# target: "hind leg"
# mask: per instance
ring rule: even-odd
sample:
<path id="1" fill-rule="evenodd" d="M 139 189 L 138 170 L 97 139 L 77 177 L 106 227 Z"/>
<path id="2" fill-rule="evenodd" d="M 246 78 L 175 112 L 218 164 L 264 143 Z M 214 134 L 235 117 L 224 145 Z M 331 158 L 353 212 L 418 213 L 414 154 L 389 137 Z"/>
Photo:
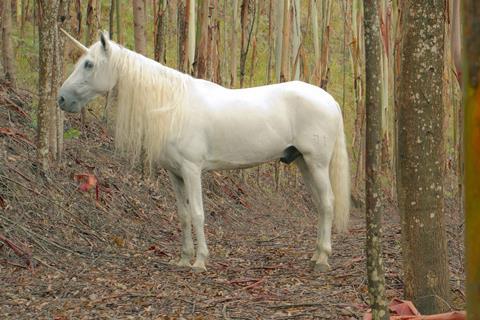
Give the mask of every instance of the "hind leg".
<path id="1" fill-rule="evenodd" d="M 328 263 L 328 258 L 331 253 L 331 232 L 333 220 L 333 194 L 330 183 L 329 174 L 329 169 L 328 164 L 322 164 L 321 161 L 316 161 L 311 157 L 297 159 L 297 164 L 301 172 L 305 182 L 312 195 L 313 201 L 318 211 L 317 238 L 315 251 L 311 260 L 315 262 L 315 270 L 323 272 L 328 271 L 330 267 Z"/>
<path id="2" fill-rule="evenodd" d="M 169 172 L 170 179 L 172 183 L 176 198 L 177 202 L 177 209 L 181 227 L 182 231 L 182 244 L 181 257 L 179 261 L 175 262 L 176 265 L 183 267 L 189 267 L 191 266 L 190 262 L 193 257 L 194 253 L 194 246 L 192 236 L 192 226 L 191 218 L 187 206 L 188 206 L 186 197 L 185 192 L 185 187 L 183 179 L 179 177 L 174 174 Z"/>

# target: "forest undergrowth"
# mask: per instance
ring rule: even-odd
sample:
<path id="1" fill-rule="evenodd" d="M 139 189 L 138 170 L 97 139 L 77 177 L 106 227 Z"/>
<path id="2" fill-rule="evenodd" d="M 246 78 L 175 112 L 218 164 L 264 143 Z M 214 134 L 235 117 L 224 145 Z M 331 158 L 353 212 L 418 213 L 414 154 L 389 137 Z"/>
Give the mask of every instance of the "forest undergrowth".
<path id="1" fill-rule="evenodd" d="M 290 167 L 274 163 L 243 171 L 214 172 L 205 174 L 203 180 L 207 240 L 211 254 L 206 273 L 197 274 L 189 270 L 176 267 L 169 262 L 178 257 L 180 249 L 180 229 L 176 215 L 174 195 L 165 172 L 161 170 L 151 177 L 145 178 L 138 167 L 134 167 L 114 152 L 113 138 L 102 119 L 90 115 L 86 124 L 80 123 L 80 117 L 67 115 L 66 131 L 76 133 L 66 137 L 64 159 L 45 173 L 36 163 L 35 136 L 35 120 L 31 113 L 32 93 L 0 84 L 0 279 L 2 286 L 0 297 L 0 319 L 9 319 L 314 319 L 359 319 L 368 307 L 368 298 L 365 262 L 365 225 L 361 208 L 353 208 L 349 231 L 345 234 L 333 234 L 333 253 L 330 260 L 332 270 L 325 273 L 315 273 L 309 261 L 314 248 L 316 221 L 312 203 L 297 171 Z M 446 203 L 452 296 L 448 303 L 452 310 L 464 309 L 463 221 L 451 191 Z M 384 248 L 388 299 L 403 297 L 402 284 L 399 218 L 392 199 L 384 199 Z M 454 179 L 446 178 L 453 191 Z M 281 172 L 277 186 L 275 171 Z"/>

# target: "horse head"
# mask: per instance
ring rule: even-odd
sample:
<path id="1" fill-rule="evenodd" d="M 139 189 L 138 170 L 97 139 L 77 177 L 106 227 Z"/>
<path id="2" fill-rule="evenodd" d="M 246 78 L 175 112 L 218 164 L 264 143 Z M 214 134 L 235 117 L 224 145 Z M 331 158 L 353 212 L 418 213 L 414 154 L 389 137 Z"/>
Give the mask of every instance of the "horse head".
<path id="1" fill-rule="evenodd" d="M 61 109 L 67 112 L 80 112 L 83 107 L 91 100 L 97 96 L 104 94 L 111 90 L 115 85 L 117 80 L 117 76 L 111 67 L 110 59 L 112 52 L 117 47 L 114 43 L 110 41 L 107 32 L 100 32 L 100 40 L 89 48 L 86 47 L 62 29 L 62 31 L 73 43 L 76 47 L 84 53 L 77 63 L 73 72 L 63 84 L 59 91 L 58 100 L 58 104 Z"/>

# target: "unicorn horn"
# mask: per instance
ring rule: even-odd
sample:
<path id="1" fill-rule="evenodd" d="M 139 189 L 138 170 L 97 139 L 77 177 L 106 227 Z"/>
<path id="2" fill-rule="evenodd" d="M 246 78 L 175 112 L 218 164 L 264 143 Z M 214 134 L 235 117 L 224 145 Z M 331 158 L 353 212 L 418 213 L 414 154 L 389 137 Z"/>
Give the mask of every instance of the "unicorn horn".
<path id="1" fill-rule="evenodd" d="M 88 52 L 88 48 L 81 43 L 72 36 L 62 28 L 59 29 L 75 44 L 75 46 L 78 48 L 82 51 L 84 52 Z"/>

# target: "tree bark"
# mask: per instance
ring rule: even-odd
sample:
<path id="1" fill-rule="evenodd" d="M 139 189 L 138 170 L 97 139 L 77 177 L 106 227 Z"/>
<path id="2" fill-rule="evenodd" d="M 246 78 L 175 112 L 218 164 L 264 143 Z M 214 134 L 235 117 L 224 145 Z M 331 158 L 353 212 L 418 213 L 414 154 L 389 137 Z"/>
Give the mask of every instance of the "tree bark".
<path id="1" fill-rule="evenodd" d="M 280 78 L 280 82 L 288 81 L 290 77 L 289 73 L 290 41 L 290 14 L 289 16 L 290 8 L 290 0 L 284 0 L 283 13 L 283 28 L 282 44 L 281 63 Z"/>
<path id="2" fill-rule="evenodd" d="M 292 4 L 293 12 L 292 45 L 292 76 L 293 80 L 300 80 L 300 57 L 301 35 L 301 4 L 300 0 L 293 0 Z"/>
<path id="3" fill-rule="evenodd" d="M 465 115 L 464 122 L 465 177 L 465 208 L 466 230 L 465 234 L 466 270 L 467 312 L 469 319 L 480 319 L 480 245 L 480 201 L 480 165 L 480 47 L 480 22 L 478 18 L 480 14 L 480 3 L 475 0 L 464 0 L 463 5 L 463 37 L 465 66 L 463 78 Z"/>
<path id="4" fill-rule="evenodd" d="M 365 112 L 364 89 L 364 79 L 363 68 L 364 62 L 363 60 L 365 56 L 364 52 L 363 25 L 363 10 L 362 1 L 358 0 L 353 0 L 351 3 L 347 2 L 348 7 L 347 11 L 351 17 L 351 37 L 350 46 L 351 60 L 353 75 L 354 96 L 355 102 L 356 116 L 354 124 L 354 129 L 352 147 L 352 160 L 355 164 L 355 173 L 353 181 L 352 194 L 353 201 L 356 207 L 362 206 L 362 200 L 363 196 L 361 196 L 365 172 L 364 168 L 365 150 L 364 132 L 365 128 Z"/>
<path id="5" fill-rule="evenodd" d="M 255 15 L 256 5 L 254 1 L 247 0 L 243 0 L 241 6 L 241 34 L 240 67 L 240 87 L 243 87 L 245 78 L 246 70 L 246 65 L 247 57 L 251 41 L 251 37 L 253 29 L 255 22 Z"/>
<path id="6" fill-rule="evenodd" d="M 111 0 L 110 2 L 109 15 L 109 37 L 110 39 L 114 39 L 114 27 L 115 9 L 115 0 Z"/>
<path id="7" fill-rule="evenodd" d="M 11 1 L 3 1 L 0 4 L 0 14 L 2 15 L 1 20 L 0 30 L 2 41 L 1 49 L 2 51 L 2 62 L 5 78 L 10 82 L 12 86 L 15 86 L 16 79 L 15 70 L 15 59 L 13 47 L 11 34 L 12 30 L 12 18 Z"/>
<path id="8" fill-rule="evenodd" d="M 185 72 L 186 70 L 186 64 L 187 60 L 186 53 L 186 49 L 187 43 L 186 45 L 187 38 L 188 28 L 186 20 L 186 7 L 184 1 L 180 0 L 178 4 L 177 10 L 177 18 L 178 40 L 178 55 L 177 66 L 180 71 Z"/>
<path id="9" fill-rule="evenodd" d="M 388 305 L 385 296 L 385 281 L 382 254 L 382 231 L 381 196 L 382 192 L 381 183 L 381 154 L 377 151 L 381 150 L 382 134 L 381 76 L 382 64 L 381 66 L 380 27 L 378 13 L 378 0 L 366 0 L 364 15 L 365 46 L 366 106 L 366 159 L 365 163 L 366 175 L 366 215 L 367 233 L 366 237 L 368 286 L 373 319 L 389 319 Z"/>
<path id="10" fill-rule="evenodd" d="M 198 9 L 199 13 L 198 18 L 198 27 L 197 31 L 198 35 L 197 39 L 198 39 L 197 55 L 196 62 L 196 75 L 198 78 L 207 79 L 207 66 L 209 57 L 208 56 L 208 46 L 210 42 L 209 35 L 209 0 L 198 0 Z"/>
<path id="11" fill-rule="evenodd" d="M 163 64 L 166 64 L 166 28 L 168 20 L 167 19 L 167 0 L 160 0 L 157 11 L 156 15 L 155 24 L 154 51 L 154 56 L 155 60 Z"/>
<path id="12" fill-rule="evenodd" d="M 98 18 L 97 5 L 99 0 L 88 0 L 87 6 L 86 23 L 87 28 L 86 35 L 86 42 L 87 46 L 89 46 L 94 43 L 97 38 L 98 26 Z"/>
<path id="13" fill-rule="evenodd" d="M 420 1 L 403 2 L 406 17 L 402 42 L 399 89 L 396 93 L 398 104 L 398 146 L 397 189 L 402 225 L 402 245 L 404 269 L 405 297 L 412 300 L 422 314 L 440 313 L 448 308 L 449 294 L 449 279 L 444 214 L 445 139 L 443 131 L 444 113 L 442 94 L 443 90 L 444 25 L 445 2 L 441 1 L 435 3 Z"/>
<path id="14" fill-rule="evenodd" d="M 230 82 L 230 86 L 235 88 L 237 81 L 237 54 L 238 48 L 237 44 L 238 40 L 237 35 L 238 29 L 237 31 L 238 19 L 238 0 L 232 0 L 233 10 L 232 19 L 231 42 L 231 49 Z"/>
<path id="15" fill-rule="evenodd" d="M 134 26 L 134 30 L 135 50 L 136 52 L 146 56 L 146 48 L 145 25 L 145 15 L 144 0 L 133 0 L 133 8 Z"/>
<path id="16" fill-rule="evenodd" d="M 49 156 L 49 134 L 52 125 L 51 112 L 56 106 L 53 92 L 54 90 L 52 81 L 53 77 L 55 48 L 55 38 L 57 17 L 59 5 L 59 0 L 37 0 L 38 7 L 39 35 L 39 102 L 37 114 L 37 157 L 43 170 L 48 170 L 50 161 Z"/>
<path id="17" fill-rule="evenodd" d="M 196 4 L 196 0 L 187 0 L 186 5 L 186 21 L 188 33 L 187 32 L 186 45 L 187 71 L 190 74 L 194 74 L 195 55 L 196 41 L 196 16 L 195 12 Z"/>
<path id="18" fill-rule="evenodd" d="M 283 15 L 284 5 L 285 0 L 276 0 L 273 7 L 274 11 L 275 29 L 275 36 L 274 40 L 275 46 L 275 80 L 277 83 L 281 81 L 280 78 L 282 61 L 283 33 L 283 21 L 284 13 Z"/>
<path id="19" fill-rule="evenodd" d="M 122 42 L 123 44 L 123 30 L 121 26 L 121 5 L 120 0 L 115 0 L 116 21 L 117 31 L 117 42 L 121 44 Z"/>

